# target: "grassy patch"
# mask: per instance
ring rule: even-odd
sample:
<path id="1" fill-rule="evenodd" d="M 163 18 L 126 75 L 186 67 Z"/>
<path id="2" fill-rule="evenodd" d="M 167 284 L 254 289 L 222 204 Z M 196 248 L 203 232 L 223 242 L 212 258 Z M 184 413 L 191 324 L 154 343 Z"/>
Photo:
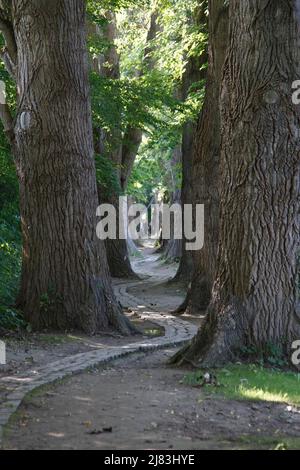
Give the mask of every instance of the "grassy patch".
<path id="1" fill-rule="evenodd" d="M 300 438 L 284 437 L 276 437 L 278 438 L 263 436 L 243 436 L 236 442 L 241 444 L 241 447 L 256 449 L 275 450 L 300 450 Z"/>
<path id="2" fill-rule="evenodd" d="M 33 404 L 35 400 L 41 398 L 45 398 L 47 392 L 51 392 L 55 390 L 57 386 L 62 385 L 67 382 L 70 377 L 71 376 L 66 376 L 59 379 L 57 379 L 53 382 L 47 383 L 36 388 L 35 388 L 26 394 L 22 402 L 23 405 L 29 405 Z"/>
<path id="3" fill-rule="evenodd" d="M 175 263 L 175 264 L 179 264 L 180 260 L 180 258 L 171 258 L 164 255 L 162 255 L 160 259 L 162 264 L 169 265 L 171 265 Z"/>
<path id="4" fill-rule="evenodd" d="M 156 328 L 147 328 L 142 332 L 146 335 L 152 337 L 159 337 L 164 335 L 164 331 L 162 329 Z"/>
<path id="5" fill-rule="evenodd" d="M 264 401 L 282 403 L 286 403 L 300 406 L 300 373 L 284 372 L 274 369 L 269 369 L 256 365 L 232 365 L 225 369 L 219 369 L 213 372 L 217 377 L 219 387 L 207 385 L 202 389 L 210 393 L 224 396 L 230 399 Z M 184 377 L 183 383 L 194 386 L 202 383 L 203 371 L 198 371 L 194 373 L 188 374 Z"/>

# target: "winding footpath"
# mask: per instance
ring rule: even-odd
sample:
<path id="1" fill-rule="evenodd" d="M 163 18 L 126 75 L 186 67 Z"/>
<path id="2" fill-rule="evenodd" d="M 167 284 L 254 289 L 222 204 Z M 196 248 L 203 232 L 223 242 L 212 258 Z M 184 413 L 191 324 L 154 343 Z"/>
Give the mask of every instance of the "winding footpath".
<path id="1" fill-rule="evenodd" d="M 110 362 L 134 353 L 143 353 L 173 346 L 178 346 L 190 340 L 196 333 L 197 329 L 195 325 L 164 312 L 158 311 L 147 305 L 136 296 L 131 295 L 127 290 L 136 286 L 141 289 L 151 281 L 163 282 L 164 278 L 152 274 L 148 279 L 130 281 L 114 280 L 114 288 L 117 298 L 122 305 L 128 307 L 137 312 L 142 320 L 150 320 L 163 328 L 165 332 L 164 336 L 120 346 L 93 350 L 88 352 L 76 354 L 31 370 L 25 374 L 17 377 L 9 376 L 1 378 L 2 384 L 10 390 L 5 400 L 0 407 L 0 445 L 4 426 L 8 423 L 9 419 L 18 408 L 27 394 L 37 388 L 83 371 L 89 368 Z M 149 262 L 155 265 L 157 258 L 150 255 L 149 259 L 143 258 L 136 263 L 137 266 Z"/>

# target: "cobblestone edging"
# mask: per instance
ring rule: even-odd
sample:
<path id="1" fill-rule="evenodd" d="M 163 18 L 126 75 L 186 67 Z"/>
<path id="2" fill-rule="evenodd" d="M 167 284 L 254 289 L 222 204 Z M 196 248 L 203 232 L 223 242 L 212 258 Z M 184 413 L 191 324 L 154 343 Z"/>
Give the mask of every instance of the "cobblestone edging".
<path id="1" fill-rule="evenodd" d="M 2 440 L 3 428 L 8 422 L 12 414 L 16 412 L 26 394 L 42 386 L 100 364 L 104 364 L 137 352 L 145 352 L 182 344 L 191 339 L 197 333 L 197 327 L 192 324 L 166 313 L 161 313 L 154 311 L 154 309 L 144 305 L 137 309 L 141 318 L 151 320 L 164 328 L 165 332 L 165 336 L 117 347 L 113 347 L 76 354 L 51 363 L 46 366 L 42 366 L 17 377 L 5 377 L 1 379 L 2 383 L 10 390 L 5 400 L 0 406 L 0 445 Z M 114 283 L 115 293 L 119 301 L 124 305 L 136 309 L 137 299 L 129 294 L 127 291 L 128 282 L 119 282 Z M 131 284 L 133 286 L 137 284 L 136 282 Z"/>

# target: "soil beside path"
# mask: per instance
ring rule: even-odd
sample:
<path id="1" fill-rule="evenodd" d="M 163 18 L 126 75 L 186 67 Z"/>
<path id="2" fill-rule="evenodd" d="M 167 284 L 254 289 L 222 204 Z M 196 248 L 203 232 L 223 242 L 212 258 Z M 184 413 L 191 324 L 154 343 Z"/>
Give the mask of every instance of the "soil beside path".
<path id="1" fill-rule="evenodd" d="M 202 391 L 182 384 L 182 378 L 187 371 L 174 369 L 166 367 L 166 361 L 175 350 L 170 349 L 148 354 L 135 355 L 119 361 L 106 368 L 95 369 L 73 377 L 59 384 L 45 388 L 28 397 L 5 434 L 4 447 L 10 449 L 102 449 L 110 450 L 135 449 L 245 449 L 250 448 L 273 449 L 286 437 L 300 436 L 300 418 L 292 420 L 286 406 L 282 404 L 243 402 L 221 399 L 210 398 Z"/>
<path id="2" fill-rule="evenodd" d="M 287 405 L 264 402 L 235 401 L 208 395 L 205 390 L 183 385 L 182 380 L 188 371 L 167 367 L 167 360 L 177 349 L 169 348 L 153 352 L 134 354 L 115 361 L 108 366 L 97 367 L 39 389 L 28 395 L 6 428 L 3 443 L 3 449 L 176 449 L 274 449 L 285 439 L 300 438 L 300 414 L 289 409 Z M 174 274 L 174 266 L 162 264 L 150 250 L 144 256 L 134 261 L 134 266 L 142 280 L 133 281 L 115 280 L 116 294 L 127 309 L 127 314 L 139 321 L 150 303 L 153 316 L 167 314 L 181 302 L 184 291 L 182 286 L 168 284 L 167 280 Z M 198 323 L 199 319 L 185 319 Z"/>

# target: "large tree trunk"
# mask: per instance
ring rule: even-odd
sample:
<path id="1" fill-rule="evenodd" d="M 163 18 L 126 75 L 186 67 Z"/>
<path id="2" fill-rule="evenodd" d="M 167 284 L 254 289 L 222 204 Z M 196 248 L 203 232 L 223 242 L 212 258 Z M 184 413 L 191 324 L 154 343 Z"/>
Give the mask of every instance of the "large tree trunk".
<path id="1" fill-rule="evenodd" d="M 300 232 L 299 209 L 300 143 L 299 139 L 300 117 L 300 106 L 292 105 L 291 84 L 300 74 L 299 24 L 296 18 L 296 5 L 295 1 L 277 0 L 265 2 L 258 0 L 247 1 L 232 0 L 230 11 L 230 37 L 229 52 L 222 89 L 222 178 L 220 243 L 216 278 L 211 302 L 205 322 L 191 346 L 179 354 L 175 360 L 189 359 L 196 360 L 208 366 L 221 364 L 236 357 L 241 347 L 253 346 L 264 353 L 270 344 L 279 347 L 289 356 L 292 342 L 300 338 L 300 308 L 297 293 L 297 255 L 299 251 Z"/>
<path id="2" fill-rule="evenodd" d="M 205 98 L 202 111 L 199 118 L 196 131 L 193 153 L 192 170 L 192 196 L 194 204 L 205 204 L 205 240 L 203 250 L 193 252 L 194 272 L 191 287 L 188 292 L 186 300 L 180 310 L 184 311 L 187 307 L 188 313 L 197 314 L 206 309 L 209 303 L 216 267 L 219 233 L 219 197 L 220 185 L 219 176 L 221 135 L 220 124 L 220 110 L 219 99 L 223 68 L 228 40 L 228 10 L 223 0 L 209 0 L 209 62 L 208 66 Z"/>
<path id="3" fill-rule="evenodd" d="M 21 286 L 18 304 L 34 329 L 79 329 L 91 334 L 112 327 L 126 333 L 131 331 L 130 323 L 123 316 L 112 292 L 104 246 L 96 237 L 96 210 L 98 203 L 95 172 L 91 115 L 88 82 L 88 63 L 85 30 L 85 2 L 81 0 L 34 0 L 28 2 L 13 0 L 14 28 L 18 51 L 17 83 L 19 96 L 15 130 L 14 151 L 20 183 L 20 207 L 23 237 L 23 260 Z"/>

